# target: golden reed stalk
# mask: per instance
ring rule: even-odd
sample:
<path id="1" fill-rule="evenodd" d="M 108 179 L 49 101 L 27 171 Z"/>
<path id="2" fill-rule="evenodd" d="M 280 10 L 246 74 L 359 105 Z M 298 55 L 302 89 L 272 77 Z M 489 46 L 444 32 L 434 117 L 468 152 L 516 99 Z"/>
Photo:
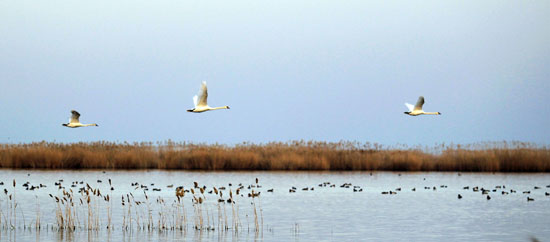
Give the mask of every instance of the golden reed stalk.
<path id="1" fill-rule="evenodd" d="M 550 148 L 522 142 L 494 142 L 465 145 L 439 145 L 432 147 L 383 146 L 375 143 L 343 142 L 336 143 L 305 141 L 275 142 L 264 144 L 243 143 L 233 146 L 167 142 L 125 143 L 101 142 L 64 144 L 60 143 L 41 142 L 26 144 L 0 144 L 0 168 L 75 169 L 174 169 L 197 170 L 352 170 L 358 171 L 369 170 L 396 171 L 462 171 L 485 172 L 550 172 Z"/>

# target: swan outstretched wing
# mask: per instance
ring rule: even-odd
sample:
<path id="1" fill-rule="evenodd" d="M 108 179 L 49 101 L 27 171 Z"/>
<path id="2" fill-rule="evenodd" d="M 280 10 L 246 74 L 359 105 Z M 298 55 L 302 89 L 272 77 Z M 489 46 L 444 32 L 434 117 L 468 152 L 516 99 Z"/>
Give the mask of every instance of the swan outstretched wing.
<path id="1" fill-rule="evenodd" d="M 414 106 L 412 104 L 406 103 L 405 104 L 409 110 L 409 111 L 413 111 L 414 110 Z"/>
<path id="2" fill-rule="evenodd" d="M 415 112 L 417 110 L 422 110 L 422 107 L 424 103 L 424 97 L 422 96 L 420 96 L 417 101 L 416 105 L 414 107 Z"/>
<path id="3" fill-rule="evenodd" d="M 207 82 L 203 81 L 201 87 L 198 97 L 198 102 L 194 105 L 197 106 L 207 106 L 207 101 L 208 93 L 206 83 Z"/>
<path id="4" fill-rule="evenodd" d="M 197 107 L 198 101 L 198 97 L 196 94 L 193 98 L 193 102 L 195 107 Z"/>
<path id="5" fill-rule="evenodd" d="M 71 115 L 72 113 L 69 123 L 79 123 L 79 119 L 80 115 L 77 111 L 73 110 L 71 110 Z"/>

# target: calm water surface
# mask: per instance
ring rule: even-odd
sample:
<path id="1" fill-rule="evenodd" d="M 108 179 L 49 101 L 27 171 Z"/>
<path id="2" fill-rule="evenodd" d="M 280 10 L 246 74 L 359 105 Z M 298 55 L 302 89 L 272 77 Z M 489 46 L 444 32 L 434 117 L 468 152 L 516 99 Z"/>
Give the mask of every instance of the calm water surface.
<path id="1" fill-rule="evenodd" d="M 412 241 L 472 240 L 477 241 L 528 241 L 532 236 L 544 241 L 550 238 L 550 197 L 544 194 L 550 192 L 550 174 L 458 173 L 330 172 L 195 172 L 173 171 L 70 171 L 0 170 L 1 193 L 0 198 L 0 241 L 174 241 L 211 240 L 268 241 L 356 241 L 360 240 L 391 241 L 401 240 Z M 87 205 L 75 205 L 81 227 L 72 232 L 56 229 L 56 209 L 58 205 L 50 195 L 62 197 L 62 190 L 53 184 L 60 180 L 66 191 L 73 189 L 76 198 L 83 197 L 76 192 L 87 183 L 112 199 L 109 203 L 98 199 L 93 201 L 95 211 L 99 211 L 99 231 L 86 230 Z M 175 192 L 177 185 L 189 189 L 194 186 L 193 181 L 206 188 L 201 213 L 206 223 L 215 230 L 194 230 L 194 219 L 198 217 L 193 206 L 191 193 L 186 193 L 183 201 L 187 222 L 183 230 L 139 230 L 135 224 L 144 223 L 150 214 L 155 227 L 162 213 L 167 224 L 173 223 Z M 218 195 L 208 194 L 212 186 L 225 186 L 224 199 L 228 199 L 229 189 L 233 193 L 240 226 L 238 231 L 231 227 L 227 231 L 219 229 L 219 216 L 228 218 L 231 224 L 232 205 L 218 202 Z M 131 229 L 121 229 L 127 212 L 121 204 L 121 197 L 130 193 L 135 196 L 136 201 L 146 202 L 144 193 L 148 195 L 149 211 L 145 205 L 134 206 Z M 112 230 L 106 229 L 108 207 L 112 208 Z M 475 186 L 489 190 L 490 201 L 480 192 L 471 191 Z M 254 207 L 256 207 L 260 227 L 258 233 L 254 229 Z M 259 198 L 251 199 L 246 196 L 252 189 L 261 192 Z M 27 181 L 29 186 L 43 184 L 47 186 L 32 191 L 23 186 Z M 17 206 L 13 217 L 13 200 L 8 199 L 14 192 Z M 241 182 L 244 187 L 239 196 L 235 195 L 235 190 Z M 41 230 L 35 229 L 36 217 L 40 217 Z M 247 187 L 255 184 L 256 177 L 261 188 Z M 396 191 L 394 195 L 383 195 L 383 191 Z M 75 181 L 83 181 L 82 185 L 70 186 Z M 503 195 L 502 191 L 510 192 L 511 188 L 518 192 Z M 113 192 L 109 188 L 108 179 L 112 180 Z M 339 187 L 346 183 L 352 183 L 348 188 Z M 296 192 L 290 193 L 291 187 L 296 187 Z M 164 204 L 158 203 L 158 198 L 163 198 Z M 147 185 L 148 192 L 144 190 L 141 185 Z M 527 196 L 535 200 L 528 203 Z M 11 186 L 14 178 L 17 187 Z M 140 186 L 131 186 L 136 181 Z M 318 186 L 326 181 L 327 186 Z M 463 199 L 457 198 L 460 193 Z"/>

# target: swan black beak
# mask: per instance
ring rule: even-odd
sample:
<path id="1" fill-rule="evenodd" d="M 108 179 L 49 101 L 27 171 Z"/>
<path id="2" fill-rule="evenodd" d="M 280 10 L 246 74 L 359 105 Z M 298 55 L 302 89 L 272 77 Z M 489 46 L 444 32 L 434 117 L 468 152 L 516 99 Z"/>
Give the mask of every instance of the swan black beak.
<path id="1" fill-rule="evenodd" d="M 186 111 L 188 112 L 193 112 L 195 110 L 191 109 L 189 110 Z"/>

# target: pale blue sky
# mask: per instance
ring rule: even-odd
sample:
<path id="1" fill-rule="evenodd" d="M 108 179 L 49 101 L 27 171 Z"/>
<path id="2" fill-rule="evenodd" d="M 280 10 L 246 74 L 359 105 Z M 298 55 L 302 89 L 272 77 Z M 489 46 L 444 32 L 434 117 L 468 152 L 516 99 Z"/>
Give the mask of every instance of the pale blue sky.
<path id="1" fill-rule="evenodd" d="M 67 142 L 106 140 L 113 141 L 159 141 L 168 140 L 232 144 L 244 141 L 263 142 L 300 139 L 324 141 L 346 140 L 387 144 L 431 145 L 442 142 L 467 143 L 482 141 L 516 140 L 547 144 L 550 134 L 550 1 L 205 1 L 0 1 L 0 142 L 58 141 Z M 232 109 L 196 114 L 186 112 L 203 79 L 208 82 L 210 106 L 230 105 Z M 425 111 L 442 111 L 442 116 L 407 117 L 404 102 L 414 103 L 420 94 L 426 97 Z M 71 129 L 60 126 L 68 121 L 71 108 L 80 111 L 82 123 L 97 122 L 99 127 Z"/>

